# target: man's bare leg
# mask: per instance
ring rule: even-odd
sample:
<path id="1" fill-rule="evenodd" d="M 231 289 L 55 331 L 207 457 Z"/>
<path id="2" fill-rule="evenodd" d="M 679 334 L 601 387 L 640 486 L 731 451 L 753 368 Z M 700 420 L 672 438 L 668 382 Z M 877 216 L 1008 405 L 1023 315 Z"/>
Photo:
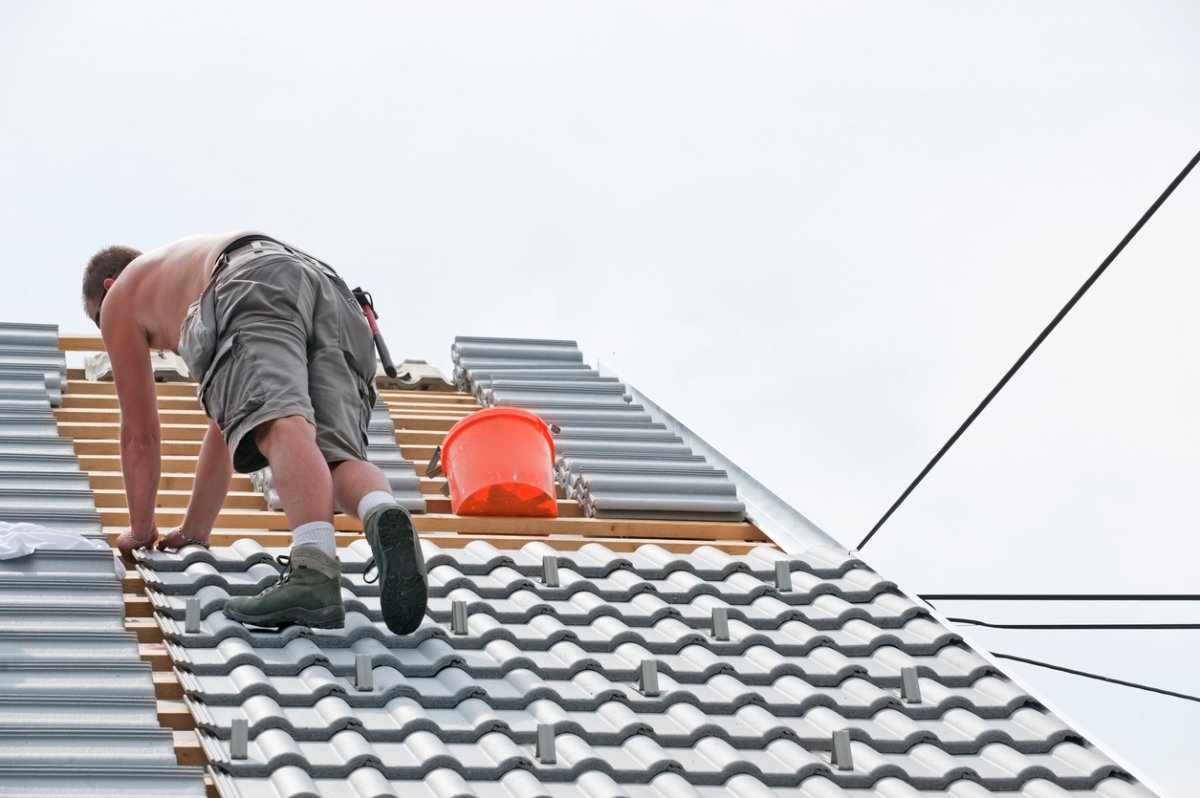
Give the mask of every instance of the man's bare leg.
<path id="1" fill-rule="evenodd" d="M 332 466 L 334 493 L 339 509 L 362 520 L 365 534 L 372 551 L 373 567 L 367 571 L 377 571 L 380 593 L 380 603 L 384 622 L 393 633 L 408 634 L 415 630 L 424 618 L 427 602 L 426 571 L 419 538 L 411 516 L 395 501 L 385 475 L 372 463 L 360 461 L 344 461 Z"/>
<path id="2" fill-rule="evenodd" d="M 290 623 L 302 623 L 314 628 L 340 628 L 344 623 L 345 612 L 341 595 L 339 563 L 337 559 L 332 521 L 333 491 L 330 471 L 316 443 L 315 428 L 301 416 L 290 416 L 264 423 L 255 430 L 255 441 L 271 465 L 275 483 L 292 529 L 294 543 L 289 564 L 276 583 L 255 596 L 234 596 L 225 605 L 224 614 L 235 621 L 263 626 L 278 626 Z"/>
<path id="3" fill-rule="evenodd" d="M 391 487 L 384 473 L 372 462 L 348 460 L 331 465 L 334 499 L 337 509 L 348 515 L 362 520 L 359 511 L 361 501 L 370 494 L 385 493 L 391 497 Z"/>
<path id="4" fill-rule="evenodd" d="M 293 529 L 312 522 L 332 523 L 333 509 L 333 483 L 329 468 L 316 444 L 315 428 L 302 416 L 289 416 L 266 422 L 255 429 L 255 443 L 271 465 L 273 477 L 289 523 Z"/>

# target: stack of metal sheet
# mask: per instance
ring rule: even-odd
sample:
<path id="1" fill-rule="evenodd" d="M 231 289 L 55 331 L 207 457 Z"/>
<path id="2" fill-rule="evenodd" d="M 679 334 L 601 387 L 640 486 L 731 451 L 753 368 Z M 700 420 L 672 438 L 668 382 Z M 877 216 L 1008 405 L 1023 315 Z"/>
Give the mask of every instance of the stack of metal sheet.
<path id="1" fill-rule="evenodd" d="M 35 523 L 58 531 L 75 532 L 91 537 L 102 537 L 102 529 L 87 475 L 81 472 L 72 441 L 59 437 L 57 423 L 52 407 L 60 405 L 66 380 L 65 359 L 57 344 L 57 327 L 50 325 L 0 324 L 0 521 Z"/>
<path id="2" fill-rule="evenodd" d="M 53 408 L 61 406 L 63 393 L 67 385 L 67 371 L 65 355 L 58 347 L 58 329 L 56 325 L 0 323 L 0 380 L 4 381 L 7 393 L 17 390 L 35 393 L 38 397 L 45 395 Z"/>
<path id="3" fill-rule="evenodd" d="M 767 545 L 738 556 L 708 546 L 680 554 L 650 544 L 622 553 L 594 543 L 566 552 L 540 542 L 502 551 L 482 540 L 454 549 L 422 541 L 430 588 L 428 617 L 412 635 L 396 636 L 382 623 L 378 584 L 366 581 L 367 541 L 341 549 L 345 627 L 323 631 L 299 626 L 265 632 L 230 621 L 220 611 L 230 596 L 252 594 L 277 578 L 276 550 L 243 539 L 231 547 L 143 553 L 140 569 L 197 727 L 217 790 L 225 798 L 344 798 L 481 796 L 487 798 L 718 798 L 725 795 L 761 798 L 1153 798 L 1149 791 L 888 581 L 842 550 L 819 546 L 793 557 Z"/>
<path id="4" fill-rule="evenodd" d="M 367 455 L 369 461 L 379 467 L 388 479 L 396 501 L 408 511 L 414 513 L 426 513 L 427 507 L 421 491 L 421 484 L 414 463 L 403 456 L 397 442 L 395 429 L 386 403 L 379 397 L 373 409 L 368 427 L 368 438 Z M 266 496 L 269 509 L 282 510 L 283 504 L 275 487 L 270 467 L 251 474 L 252 485 Z"/>
<path id="5" fill-rule="evenodd" d="M 746 510 L 727 474 L 709 464 L 663 423 L 655 418 L 642 406 L 631 402 L 624 384 L 587 366 L 575 341 L 497 338 L 457 337 L 451 350 L 458 388 L 473 393 L 482 405 L 519 407 L 538 414 L 555 432 L 556 478 L 567 496 L 578 501 L 588 516 L 616 518 L 656 518 L 692 520 L 743 520 Z"/>
<path id="6" fill-rule="evenodd" d="M 177 766 L 172 730 L 159 727 L 151 665 L 140 660 L 137 636 L 124 628 L 125 608 L 110 549 L 73 551 L 40 551 L 32 555 L 0 562 L 0 795 L 21 798 L 28 796 L 162 796 L 166 798 L 199 798 L 206 795 L 202 769 Z"/>

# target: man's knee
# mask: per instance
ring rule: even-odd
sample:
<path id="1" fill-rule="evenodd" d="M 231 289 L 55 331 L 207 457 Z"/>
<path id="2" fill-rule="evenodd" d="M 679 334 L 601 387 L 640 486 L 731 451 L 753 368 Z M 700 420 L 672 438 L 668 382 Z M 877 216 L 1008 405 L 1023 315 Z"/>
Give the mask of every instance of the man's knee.
<path id="1" fill-rule="evenodd" d="M 266 456 L 270 457 L 270 449 L 283 443 L 300 441 L 315 442 L 316 434 L 315 428 L 305 417 L 298 415 L 293 415 L 274 419 L 265 422 L 257 426 L 254 432 L 256 445 Z"/>

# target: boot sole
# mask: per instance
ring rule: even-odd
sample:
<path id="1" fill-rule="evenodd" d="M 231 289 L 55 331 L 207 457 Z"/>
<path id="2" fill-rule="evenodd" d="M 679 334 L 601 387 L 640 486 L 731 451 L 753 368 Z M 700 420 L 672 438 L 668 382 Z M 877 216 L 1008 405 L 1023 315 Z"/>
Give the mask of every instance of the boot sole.
<path id="1" fill-rule="evenodd" d="M 426 613 L 427 593 L 426 570 L 417 533 L 409 515 L 399 506 L 382 510 L 376 524 L 376 536 L 378 551 L 376 558 L 380 576 L 380 598 L 384 622 L 391 631 L 397 634 L 409 634 L 419 627 Z"/>
<path id="2" fill-rule="evenodd" d="M 280 627 L 295 624 L 304 625 L 314 629 L 335 629 L 344 627 L 345 613 L 344 607 L 339 605 L 320 609 L 308 610 L 297 608 L 290 608 L 258 616 L 240 613 L 226 606 L 224 613 L 229 619 L 245 624 L 267 627 Z"/>

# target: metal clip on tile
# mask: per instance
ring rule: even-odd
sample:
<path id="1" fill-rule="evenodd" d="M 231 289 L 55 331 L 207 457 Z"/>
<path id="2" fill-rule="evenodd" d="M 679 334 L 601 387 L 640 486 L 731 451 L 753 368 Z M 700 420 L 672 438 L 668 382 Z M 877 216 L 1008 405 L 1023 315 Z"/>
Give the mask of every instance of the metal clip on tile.
<path id="1" fill-rule="evenodd" d="M 370 655 L 361 653 L 356 655 L 355 660 L 355 685 L 358 690 L 365 692 L 373 690 L 373 668 Z"/>
<path id="2" fill-rule="evenodd" d="M 198 597 L 193 596 L 186 599 L 185 606 L 185 610 L 184 629 L 185 633 L 199 633 L 201 621 L 200 602 Z"/>
<path id="3" fill-rule="evenodd" d="M 657 662 L 654 660 L 646 660 L 641 663 L 639 673 L 639 689 L 646 697 L 655 697 L 659 695 L 659 685 L 657 667 Z"/>
<path id="4" fill-rule="evenodd" d="M 555 730 L 552 724 L 540 723 L 537 727 L 536 747 L 535 754 L 540 764 L 556 764 Z"/>
<path id="5" fill-rule="evenodd" d="M 546 587 L 560 587 L 558 565 L 557 557 L 550 555 L 545 555 L 542 560 L 543 582 Z"/>
<path id="6" fill-rule="evenodd" d="M 713 639 L 720 641 L 729 641 L 730 635 L 728 616 L 728 609 L 725 607 L 714 607 L 712 611 L 711 630 Z"/>
<path id="7" fill-rule="evenodd" d="M 922 701 L 920 685 L 918 679 L 918 672 L 916 667 L 909 666 L 901 668 L 901 696 L 904 702 L 909 703 L 919 703 Z"/>
<path id="8" fill-rule="evenodd" d="M 248 721 L 244 718 L 234 718 L 231 724 L 230 751 L 231 759 L 238 760 L 242 760 L 248 758 Z"/>
<path id="9" fill-rule="evenodd" d="M 789 592 L 792 590 L 791 565 L 790 561 L 777 561 L 775 564 L 775 583 L 778 590 L 782 592 Z"/>
<path id="10" fill-rule="evenodd" d="M 468 619 L 466 602 L 462 600 L 454 600 L 451 606 L 451 633 L 457 635 L 466 635 L 468 632 Z"/>
<path id="11" fill-rule="evenodd" d="M 832 749 L 831 762 L 837 769 L 842 771 L 853 770 L 853 763 L 850 733 L 848 729 L 833 731 L 832 738 Z"/>

